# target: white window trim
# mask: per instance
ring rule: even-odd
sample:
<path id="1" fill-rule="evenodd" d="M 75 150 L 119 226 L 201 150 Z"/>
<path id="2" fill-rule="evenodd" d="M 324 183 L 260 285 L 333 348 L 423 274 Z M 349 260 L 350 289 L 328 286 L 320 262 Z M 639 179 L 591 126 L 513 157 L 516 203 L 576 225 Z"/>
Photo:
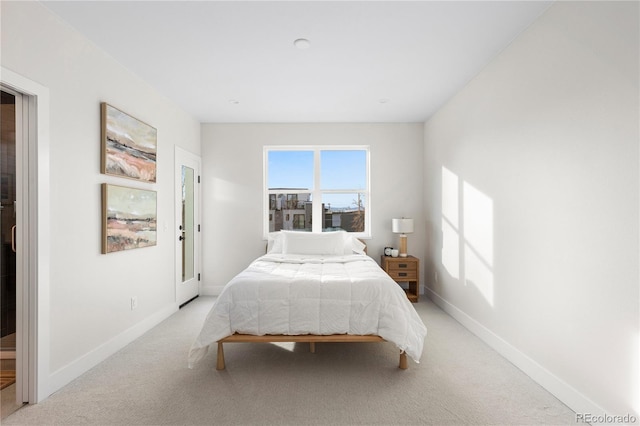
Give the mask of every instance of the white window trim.
<path id="1" fill-rule="evenodd" d="M 331 145 L 278 145 L 276 146 L 263 146 L 263 239 L 267 238 L 269 231 L 269 194 L 279 192 L 277 191 L 270 191 L 268 187 L 268 155 L 270 151 L 310 151 L 314 152 L 314 188 L 307 190 L 287 190 L 287 193 L 311 193 L 313 202 L 312 216 L 315 218 L 322 217 L 322 193 L 344 193 L 349 192 L 364 193 L 365 197 L 365 225 L 364 232 L 351 232 L 352 235 L 358 238 L 367 239 L 371 238 L 371 215 L 370 148 L 368 145 L 341 145 L 337 146 Z M 320 187 L 320 151 L 336 151 L 338 150 L 351 151 L 358 150 L 362 150 L 366 152 L 366 189 L 358 189 L 322 190 Z M 322 220 L 314 220 L 312 224 L 312 232 L 317 233 L 322 233 Z"/>

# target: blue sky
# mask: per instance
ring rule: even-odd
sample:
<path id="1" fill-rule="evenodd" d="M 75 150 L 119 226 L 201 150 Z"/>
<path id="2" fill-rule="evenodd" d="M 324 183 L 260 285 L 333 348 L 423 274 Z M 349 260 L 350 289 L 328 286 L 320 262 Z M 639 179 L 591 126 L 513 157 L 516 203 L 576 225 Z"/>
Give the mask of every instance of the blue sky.
<path id="1" fill-rule="evenodd" d="M 321 151 L 321 190 L 360 189 L 366 189 L 366 151 L 360 150 L 346 151 L 342 150 Z M 313 179 L 314 151 L 270 151 L 268 159 L 268 188 L 306 188 L 313 189 Z M 322 200 L 325 204 L 329 203 L 335 207 L 350 207 L 357 198 L 357 193 L 353 192 L 348 194 L 325 194 Z"/>

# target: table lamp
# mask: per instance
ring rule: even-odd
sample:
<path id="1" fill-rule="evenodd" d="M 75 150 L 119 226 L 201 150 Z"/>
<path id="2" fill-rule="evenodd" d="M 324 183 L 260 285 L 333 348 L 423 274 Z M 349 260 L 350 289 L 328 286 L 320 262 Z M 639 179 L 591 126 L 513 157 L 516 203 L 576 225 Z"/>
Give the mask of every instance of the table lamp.
<path id="1" fill-rule="evenodd" d="M 400 234 L 399 239 L 400 239 L 399 252 L 399 257 L 407 257 L 407 234 L 412 233 L 414 228 L 413 219 L 407 218 L 402 218 L 398 219 L 394 218 L 392 221 L 392 232 Z"/>

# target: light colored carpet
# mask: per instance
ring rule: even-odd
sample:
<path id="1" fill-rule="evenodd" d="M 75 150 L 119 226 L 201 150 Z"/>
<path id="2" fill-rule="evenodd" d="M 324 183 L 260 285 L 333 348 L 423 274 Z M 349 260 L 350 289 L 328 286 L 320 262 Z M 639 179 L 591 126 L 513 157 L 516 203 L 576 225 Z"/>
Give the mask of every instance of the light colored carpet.
<path id="1" fill-rule="evenodd" d="M 409 360 L 409 370 L 397 369 L 398 352 L 391 343 L 334 343 L 316 344 L 316 354 L 310 353 L 307 344 L 261 344 L 235 343 L 225 345 L 226 371 L 215 371 L 215 347 L 193 371 L 187 368 L 187 352 L 213 302 L 212 298 L 201 297 L 113 356 L 41 403 L 24 407 L 3 421 L 4 425 L 35 425 L 46 424 L 69 425 L 223 425 L 227 424 L 328 425 L 478 425 L 575 424 L 575 413 L 473 335 L 426 298 L 414 305 L 429 329 L 421 364 Z"/>

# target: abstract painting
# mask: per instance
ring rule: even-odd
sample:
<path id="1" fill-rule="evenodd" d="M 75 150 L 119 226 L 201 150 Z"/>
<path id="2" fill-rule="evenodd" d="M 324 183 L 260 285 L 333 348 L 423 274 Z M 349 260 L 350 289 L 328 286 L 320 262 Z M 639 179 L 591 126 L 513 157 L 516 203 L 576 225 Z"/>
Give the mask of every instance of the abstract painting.
<path id="1" fill-rule="evenodd" d="M 108 184 L 102 184 L 102 207 L 103 227 L 102 250 L 103 254 L 119 251 L 157 245 L 157 191 L 144 190 Z"/>
<path id="2" fill-rule="evenodd" d="M 101 173 L 150 182 L 156 182 L 157 130 L 150 126 L 104 102 L 101 105 L 101 136 L 102 146 Z"/>

